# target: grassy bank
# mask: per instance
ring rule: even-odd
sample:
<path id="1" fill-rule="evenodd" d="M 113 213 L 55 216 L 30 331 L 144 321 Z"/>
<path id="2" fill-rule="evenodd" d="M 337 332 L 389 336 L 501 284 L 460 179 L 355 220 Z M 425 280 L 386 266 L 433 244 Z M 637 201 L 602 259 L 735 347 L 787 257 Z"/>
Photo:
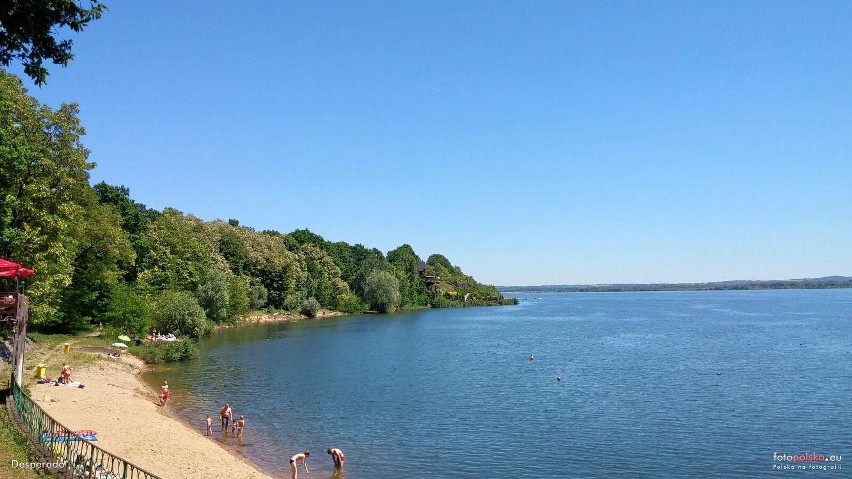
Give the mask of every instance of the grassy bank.
<path id="1" fill-rule="evenodd" d="M 16 467 L 12 467 L 12 461 L 25 462 L 35 461 L 36 456 L 27 439 L 13 424 L 5 407 L 0 409 L 0 477 L 18 479 L 31 479 L 40 477 L 35 470 L 31 469 Z"/>

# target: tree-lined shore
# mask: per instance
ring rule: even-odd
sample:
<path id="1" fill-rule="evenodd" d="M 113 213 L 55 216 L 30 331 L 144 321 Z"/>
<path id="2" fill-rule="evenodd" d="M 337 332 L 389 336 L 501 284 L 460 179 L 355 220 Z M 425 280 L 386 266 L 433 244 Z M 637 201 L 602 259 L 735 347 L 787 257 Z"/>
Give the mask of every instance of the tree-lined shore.
<path id="1" fill-rule="evenodd" d="M 0 70 L 0 255 L 35 269 L 38 273 L 24 286 L 31 299 L 30 323 L 41 331 L 71 332 L 89 329 L 99 323 L 122 333 L 144 335 L 152 329 L 198 338 L 219 324 L 236 323 L 255 310 L 288 311 L 312 318 L 322 309 L 353 313 L 369 311 L 390 312 L 400 309 L 501 304 L 509 303 L 495 287 L 480 284 L 438 253 L 423 261 L 407 243 L 387 253 L 363 245 L 328 241 L 305 228 L 290 232 L 258 231 L 234 219 L 206 221 L 173 208 L 152 209 L 132 198 L 128 187 L 103 183 L 90 185 L 90 171 L 95 167 L 82 141 L 85 131 L 78 118 L 79 107 L 71 102 L 54 110 L 29 96 L 18 77 Z"/>

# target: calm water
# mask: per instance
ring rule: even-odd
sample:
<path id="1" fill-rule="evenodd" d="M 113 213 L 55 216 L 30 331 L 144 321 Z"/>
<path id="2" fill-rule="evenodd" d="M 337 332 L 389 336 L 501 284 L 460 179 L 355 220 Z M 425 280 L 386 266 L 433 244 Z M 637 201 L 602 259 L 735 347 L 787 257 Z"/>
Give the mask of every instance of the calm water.
<path id="1" fill-rule="evenodd" d="M 381 317 L 369 316 L 245 328 L 224 332 L 202 344 L 202 359 L 157 370 L 148 379 L 157 383 L 167 377 L 173 389 L 172 409 L 202 430 L 207 413 L 215 419 L 222 404 L 230 401 L 236 415 L 247 415 L 247 433 L 242 445 L 215 429 L 215 437 L 274 475 L 285 476 L 291 454 L 310 448 L 311 477 L 330 477 L 332 470 L 327 447 L 339 447 L 347 454 L 346 479 L 456 478 L 767 477 L 852 477 L 852 290 L 808 291 L 522 294 L 541 297 L 510 307 L 437 310 Z M 773 453 L 807 452 L 843 455 L 842 471 L 773 471 Z"/>

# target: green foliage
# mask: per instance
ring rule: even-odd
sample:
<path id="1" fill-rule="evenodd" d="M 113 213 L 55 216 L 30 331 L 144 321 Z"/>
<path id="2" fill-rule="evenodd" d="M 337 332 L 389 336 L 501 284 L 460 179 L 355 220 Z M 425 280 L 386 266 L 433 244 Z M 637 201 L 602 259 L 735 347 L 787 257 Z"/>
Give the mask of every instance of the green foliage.
<path id="1" fill-rule="evenodd" d="M 317 314 L 321 307 L 319 302 L 313 297 L 309 297 L 302 302 L 300 309 L 300 314 L 304 315 L 310 318 L 315 318 Z"/>
<path id="2" fill-rule="evenodd" d="M 306 299 L 307 299 L 305 293 L 302 291 L 298 291 L 291 294 L 287 295 L 283 305 L 284 309 L 285 309 L 291 312 L 298 312 Z"/>
<path id="3" fill-rule="evenodd" d="M 248 315 L 251 311 L 250 307 L 249 288 L 247 278 L 243 277 L 233 276 L 228 279 L 228 296 L 229 300 L 228 307 L 228 316 L 227 320 L 232 322 Z"/>
<path id="4" fill-rule="evenodd" d="M 149 223 L 155 219 L 158 213 L 156 211 L 147 209 L 145 205 L 134 201 L 130 197 L 130 190 L 124 186 L 113 186 L 101 181 L 93 187 L 95 193 L 100 203 L 111 207 L 121 216 L 121 228 L 128 234 L 131 245 L 136 254 L 135 262 L 128 270 L 125 276 L 128 281 L 135 281 L 138 276 L 139 271 L 147 256 L 150 248 L 148 240 L 147 233 Z"/>
<path id="5" fill-rule="evenodd" d="M 150 250 L 146 258 L 139 276 L 139 282 L 151 291 L 170 290 L 197 291 L 201 283 L 213 266 L 212 259 L 215 253 L 212 247 L 204 241 L 204 225 L 198 218 L 186 216 L 174 209 L 167 209 L 149 225 L 148 235 Z"/>
<path id="6" fill-rule="evenodd" d="M 197 358 L 199 354 L 197 343 L 189 340 L 181 340 L 170 342 L 146 342 L 139 346 L 131 346 L 128 351 L 141 358 L 145 363 L 152 364 L 158 364 L 188 360 Z"/>
<path id="7" fill-rule="evenodd" d="M 369 309 L 356 295 L 349 293 L 341 299 L 338 307 L 340 311 L 350 314 L 359 314 L 363 313 Z"/>
<path id="8" fill-rule="evenodd" d="M 249 287 L 249 308 L 252 310 L 258 310 L 265 306 L 267 302 L 267 290 L 259 280 L 253 278 Z"/>
<path id="9" fill-rule="evenodd" d="M 198 301 L 206 316 L 211 321 L 219 323 L 229 320 L 229 310 L 230 300 L 228 280 L 223 273 L 214 268 L 210 270 L 200 285 L 196 294 Z"/>
<path id="10" fill-rule="evenodd" d="M 120 227 L 120 218 L 110 207 L 98 204 L 94 200 L 94 195 L 89 195 L 91 199 L 82 218 L 73 225 L 71 234 L 77 241 L 76 254 L 72 264 L 73 270 L 71 283 L 62 290 L 64 330 L 84 330 L 94 322 L 94 318 L 99 317 L 105 312 L 110 291 L 119 284 L 119 280 L 133 263 L 135 256 L 127 235 Z"/>
<path id="11" fill-rule="evenodd" d="M 151 310 L 147 299 L 136 293 L 131 286 L 119 282 L 111 289 L 107 302 L 107 309 L 103 316 L 105 324 L 116 329 L 120 334 L 137 335 L 144 337 L 151 328 L 152 324 Z"/>
<path id="12" fill-rule="evenodd" d="M 73 233 L 76 225 L 83 220 L 90 193 L 88 171 L 95 165 L 87 162 L 88 152 L 79 141 L 85 132 L 78 119 L 79 110 L 76 104 L 64 104 L 55 111 L 27 96 L 18 78 L 0 71 L 0 179 L 0 255 L 38 270 L 27 289 L 32 301 L 30 318 L 34 325 L 59 326 L 62 320 L 62 292 L 72 281 L 75 260 L 80 252 L 80 243 Z"/>
<path id="13" fill-rule="evenodd" d="M 399 286 L 401 298 L 401 304 L 404 306 L 425 306 L 428 302 L 428 298 L 426 292 L 426 285 L 424 280 L 419 273 L 419 265 L 421 261 L 410 245 L 405 244 L 388 253 L 387 257 L 399 282 Z"/>
<path id="14" fill-rule="evenodd" d="M 68 39 L 57 41 L 57 31 L 62 31 L 66 28 L 79 33 L 92 21 L 100 18 L 108 8 L 98 0 L 89 0 L 89 8 L 84 8 L 80 1 L 68 0 L 21 0 L 3 3 L 0 12 L 0 62 L 8 67 L 13 59 L 18 60 L 23 64 L 25 73 L 38 85 L 44 84 L 48 75 L 47 69 L 43 65 L 45 59 L 65 67 L 74 57 L 71 51 L 73 41 Z"/>
<path id="15" fill-rule="evenodd" d="M 207 332 L 209 328 L 204 312 L 193 295 L 183 291 L 165 291 L 157 298 L 156 305 L 152 313 L 155 328 L 162 333 L 173 333 L 180 336 L 188 336 L 192 338 L 198 338 Z"/>
<path id="16" fill-rule="evenodd" d="M 319 247 L 323 246 L 326 242 L 322 237 L 312 232 L 308 229 L 297 229 L 287 235 L 296 241 L 300 245 L 314 245 Z"/>
<path id="17" fill-rule="evenodd" d="M 372 309 L 378 312 L 385 313 L 392 313 L 397 309 L 400 303 L 399 283 L 397 279 L 393 274 L 386 271 L 379 270 L 375 270 L 368 275 L 364 283 L 365 299 Z"/>
<path id="18" fill-rule="evenodd" d="M 248 275 L 259 280 L 267 292 L 267 304 L 274 308 L 284 308 L 284 302 L 287 296 L 297 291 L 300 284 L 304 284 L 306 277 L 305 264 L 297 254 L 287 249 L 281 235 L 259 233 L 246 229 L 239 229 L 248 257 L 245 266 L 245 270 Z"/>
<path id="19" fill-rule="evenodd" d="M 239 234 L 235 229 L 235 225 L 229 225 L 233 228 L 224 228 L 220 235 L 218 245 L 219 252 L 228 263 L 232 272 L 236 275 L 242 275 L 244 272 L 244 268 L 248 258 L 248 254 Z"/>
<path id="20" fill-rule="evenodd" d="M 0 409 L 0 476 L 12 479 L 36 479 L 43 477 L 35 469 L 23 468 L 12 468 L 12 461 L 27 462 L 38 461 L 37 456 L 28 439 L 17 427 L 12 421 L 8 413 L 8 409 L 4 407 Z M 11 401 L 11 396 L 6 400 Z M 5 381 L 9 380 L 8 376 Z"/>
<path id="21" fill-rule="evenodd" d="M 305 294 L 315 298 L 323 305 L 333 309 L 338 308 L 340 299 L 350 292 L 346 283 L 341 280 L 339 269 L 327 253 L 313 244 L 305 244 L 300 248 L 301 256 L 305 259 L 306 271 Z"/>

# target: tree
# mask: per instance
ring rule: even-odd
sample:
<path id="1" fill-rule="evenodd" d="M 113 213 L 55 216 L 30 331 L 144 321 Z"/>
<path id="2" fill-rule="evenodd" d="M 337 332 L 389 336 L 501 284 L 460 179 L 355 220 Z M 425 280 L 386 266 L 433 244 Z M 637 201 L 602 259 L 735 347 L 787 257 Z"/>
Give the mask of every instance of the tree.
<path id="1" fill-rule="evenodd" d="M 371 308 L 378 312 L 385 313 L 393 313 L 399 305 L 400 301 L 399 285 L 396 277 L 390 272 L 379 270 L 375 270 L 367 276 L 363 289 L 364 289 L 365 297 Z"/>
<path id="2" fill-rule="evenodd" d="M 319 302 L 313 297 L 310 297 L 303 301 L 300 310 L 300 314 L 307 316 L 309 318 L 315 318 L 317 313 L 321 307 Z"/>
<path id="3" fill-rule="evenodd" d="M 75 249 L 76 253 L 72 264 L 73 270 L 70 284 L 63 289 L 61 311 L 63 316 L 61 329 L 70 330 L 80 330 L 85 329 L 104 313 L 108 305 L 107 298 L 133 263 L 135 255 L 126 232 L 121 229 L 119 216 L 111 207 L 96 203 L 94 192 L 86 191 L 90 203 L 82 217 L 72 225 L 71 235 L 76 241 Z"/>
<path id="4" fill-rule="evenodd" d="M 228 316 L 227 320 L 231 321 L 235 321 L 248 315 L 250 311 L 249 285 L 246 277 L 233 276 L 228 279 Z"/>
<path id="5" fill-rule="evenodd" d="M 0 62 L 5 66 L 9 66 L 12 60 L 17 59 L 23 64 L 25 74 L 32 78 L 37 85 L 45 85 L 48 72 L 42 63 L 47 59 L 58 65 L 66 66 L 75 57 L 71 52 L 73 41 L 68 39 L 57 41 L 56 30 L 66 27 L 75 32 L 80 32 L 92 21 L 100 18 L 108 8 L 98 0 L 89 0 L 89 8 L 84 8 L 79 1 L 69 0 L 8 0 L 0 3 Z"/>
<path id="6" fill-rule="evenodd" d="M 154 319 L 154 326 L 162 333 L 172 333 L 197 338 L 203 335 L 209 328 L 203 311 L 196 300 L 190 293 L 183 291 L 166 291 L 159 295 L 152 315 Z"/>
<path id="7" fill-rule="evenodd" d="M 83 219 L 86 197 L 90 192 L 88 171 L 95 165 L 87 161 L 89 151 L 80 143 L 85 131 L 78 119 L 79 110 L 76 104 L 64 104 L 55 111 L 28 96 L 19 78 L 0 71 L 0 255 L 35 268 L 38 272 L 27 290 L 32 300 L 31 319 L 35 324 L 58 324 L 62 319 L 60 311 L 60 292 L 72 281 L 73 262 L 77 256 L 80 243 L 74 236 L 74 227 Z"/>
<path id="8" fill-rule="evenodd" d="M 123 185 L 119 186 L 110 185 L 105 182 L 101 182 L 92 187 L 100 203 L 111 207 L 121 216 L 121 227 L 128 234 L 130 242 L 136 254 L 136 261 L 126 274 L 126 279 L 131 282 L 137 279 L 141 265 L 145 263 L 150 247 L 147 235 L 149 223 L 155 219 L 159 213 L 154 210 L 148 209 L 145 205 L 130 199 L 130 189 Z"/>
<path id="9" fill-rule="evenodd" d="M 230 300 L 228 279 L 224 273 L 213 268 L 208 273 L 200 285 L 196 294 L 199 304 L 204 311 L 207 318 L 211 321 L 219 323 L 226 321 L 229 315 L 229 310 Z"/>
<path id="10" fill-rule="evenodd" d="M 203 237 L 204 224 L 198 219 L 191 216 L 185 216 L 179 211 L 167 207 L 157 219 L 150 224 L 147 235 L 150 242 L 150 249 L 139 274 L 139 283 L 152 290 L 172 289 L 196 292 L 204 278 L 213 266 L 213 259 L 216 252 L 213 246 L 206 243 Z"/>
<path id="11" fill-rule="evenodd" d="M 123 283 L 117 283 L 109 294 L 106 311 L 103 316 L 105 323 L 123 333 L 145 336 L 151 328 L 152 322 L 150 308 L 146 299 L 139 295 L 130 287 Z"/>
<path id="12" fill-rule="evenodd" d="M 249 299 L 249 308 L 256 311 L 266 305 L 267 301 L 267 290 L 259 280 L 254 279 L 250 282 L 248 295 Z"/>
<path id="13" fill-rule="evenodd" d="M 305 287 L 306 295 L 315 298 L 320 304 L 337 310 L 340 299 L 350 292 L 347 285 L 340 277 L 340 270 L 328 254 L 313 244 L 304 244 L 299 250 L 305 260 L 307 275 Z"/>
<path id="14" fill-rule="evenodd" d="M 420 258 L 417 256 L 410 245 L 405 244 L 388 253 L 387 258 L 392 267 L 394 274 L 398 277 L 401 297 L 401 304 L 406 305 L 415 305 L 422 306 L 426 304 L 428 300 L 426 293 L 426 287 L 424 279 L 420 276 L 419 271 Z"/>

